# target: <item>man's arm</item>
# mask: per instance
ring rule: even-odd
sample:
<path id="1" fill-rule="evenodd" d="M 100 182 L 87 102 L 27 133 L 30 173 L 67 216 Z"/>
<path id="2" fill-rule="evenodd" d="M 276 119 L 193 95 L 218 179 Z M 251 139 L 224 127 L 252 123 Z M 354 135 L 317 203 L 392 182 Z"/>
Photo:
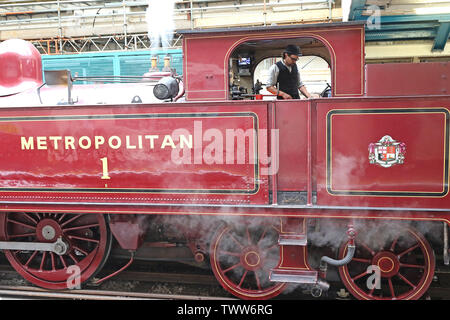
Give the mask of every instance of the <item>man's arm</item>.
<path id="1" fill-rule="evenodd" d="M 303 86 L 299 87 L 299 91 L 307 98 L 309 99 L 312 98 L 319 98 L 319 95 L 315 94 L 310 94 L 307 89 L 306 86 L 302 85 Z"/>
<path id="2" fill-rule="evenodd" d="M 299 91 L 307 98 L 309 99 L 311 96 L 311 95 L 308 91 L 306 87 L 307 86 L 302 85 L 304 86 L 299 87 Z"/>
<path id="3" fill-rule="evenodd" d="M 278 89 L 274 86 L 269 86 L 265 89 L 271 93 L 275 95 L 281 96 L 284 99 L 292 99 L 292 96 L 280 90 L 276 90 Z"/>

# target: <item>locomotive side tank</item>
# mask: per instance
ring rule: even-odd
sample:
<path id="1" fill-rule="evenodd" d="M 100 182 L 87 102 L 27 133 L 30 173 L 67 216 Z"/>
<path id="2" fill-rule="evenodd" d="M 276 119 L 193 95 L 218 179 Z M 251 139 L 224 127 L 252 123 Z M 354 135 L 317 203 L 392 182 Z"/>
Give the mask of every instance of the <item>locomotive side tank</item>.
<path id="1" fill-rule="evenodd" d="M 427 291 L 434 275 L 435 261 L 433 249 L 427 239 L 410 224 L 438 223 L 440 230 L 449 223 L 448 181 L 449 177 L 448 122 L 450 95 L 395 96 L 368 96 L 364 57 L 364 25 L 359 23 L 329 24 L 198 31 L 183 31 L 185 102 L 85 104 L 82 96 L 97 86 L 70 89 L 70 85 L 59 87 L 38 82 L 33 86 L 0 99 L 0 137 L 4 147 L 0 162 L 0 236 L 0 246 L 15 269 L 28 280 L 43 287 L 55 289 L 67 288 L 70 265 L 80 268 L 82 282 L 87 281 L 101 269 L 110 252 L 112 234 L 122 248 L 138 252 L 151 217 L 183 217 L 177 226 L 198 260 L 208 253 L 212 270 L 222 286 L 235 296 L 246 299 L 266 299 L 281 294 L 288 283 L 310 284 L 315 295 L 327 289 L 327 265 L 337 266 L 346 289 L 359 299 L 418 299 Z M 304 52 L 321 56 L 329 63 L 332 78 L 330 98 L 284 101 L 272 99 L 257 101 L 256 96 L 232 89 L 239 56 L 251 53 L 255 63 L 245 72 L 240 72 L 242 83 L 252 87 L 256 80 L 252 78 L 258 61 L 278 55 L 288 42 L 300 45 Z M 310 241 L 327 239 L 332 234 L 337 259 L 314 257 Z M 382 287 L 366 287 L 369 268 L 378 268 Z M 150 87 L 141 83 L 140 89 L 150 91 Z"/>

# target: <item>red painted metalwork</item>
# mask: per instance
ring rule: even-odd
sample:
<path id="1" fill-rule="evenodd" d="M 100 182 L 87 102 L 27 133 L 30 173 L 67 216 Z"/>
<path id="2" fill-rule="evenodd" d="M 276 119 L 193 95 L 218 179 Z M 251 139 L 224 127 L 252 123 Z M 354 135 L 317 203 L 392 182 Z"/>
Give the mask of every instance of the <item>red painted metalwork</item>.
<path id="1" fill-rule="evenodd" d="M 449 98 L 416 97 L 418 98 L 394 98 L 362 99 L 335 101 L 321 101 L 317 103 L 318 151 L 316 168 L 321 168 L 317 173 L 317 204 L 326 205 L 376 207 L 429 208 L 448 208 L 448 164 L 448 117 Z M 379 141 L 385 134 L 405 144 L 407 149 L 404 163 L 387 168 L 369 162 L 369 144 Z"/>
<path id="2" fill-rule="evenodd" d="M 0 166 L 8 173 L 0 183 L 0 198 L 6 199 L 60 202 L 64 201 L 87 202 L 111 201 L 115 202 L 194 203 L 265 204 L 268 200 L 268 181 L 258 158 L 267 154 L 267 144 L 257 142 L 260 129 L 267 130 L 267 104 L 262 102 L 258 105 L 243 104 L 187 105 L 182 107 L 162 106 L 100 108 L 94 107 L 55 108 L 45 116 L 40 109 L 4 109 L 0 111 L 5 129 L 0 135 L 5 142 L 4 147 L 15 151 L 0 160 Z M 28 162 L 31 157 L 36 165 L 31 171 Z M 41 175 L 49 176 L 44 183 Z"/>
<path id="3" fill-rule="evenodd" d="M 122 215 L 112 215 L 110 219 L 109 224 L 110 229 L 114 236 L 118 241 L 122 249 L 130 250 L 135 251 L 141 246 L 144 241 L 145 232 L 146 232 L 148 224 L 148 216 Z"/>
<path id="4" fill-rule="evenodd" d="M 306 191 L 308 183 L 308 142 L 307 138 L 308 134 L 308 113 L 309 101 L 296 101 L 294 106 L 291 102 L 281 101 L 277 101 L 275 106 L 276 110 L 276 127 L 279 131 L 279 151 L 278 186 L 279 190 L 286 191 L 302 190 Z M 294 137 L 305 137 L 300 140 Z"/>
<path id="5" fill-rule="evenodd" d="M 14 94 L 38 87 L 43 84 L 42 73 L 42 62 L 40 54 L 36 48 L 31 43 L 18 39 L 14 39 L 5 41 L 0 44 L 0 70 L 3 70 L 0 74 L 0 97 Z"/>
<path id="6" fill-rule="evenodd" d="M 446 95 L 450 93 L 450 83 L 449 79 L 450 69 L 450 64 L 447 62 L 432 62 L 428 63 L 399 63 L 377 64 L 370 64 L 366 65 L 366 96 L 401 96 L 424 95 Z"/>
<path id="7" fill-rule="evenodd" d="M 305 279 L 305 283 L 313 283 L 317 282 L 318 272 L 314 270 L 309 266 L 308 262 L 307 247 L 306 248 L 307 241 L 305 219 L 291 218 L 286 218 L 284 219 L 280 219 L 280 258 L 277 266 L 271 270 L 272 276 L 276 274 L 282 277 L 285 276 L 298 276 Z M 282 244 L 284 239 L 285 240 L 291 241 L 291 244 Z M 292 244 L 296 242 L 303 244 Z"/>

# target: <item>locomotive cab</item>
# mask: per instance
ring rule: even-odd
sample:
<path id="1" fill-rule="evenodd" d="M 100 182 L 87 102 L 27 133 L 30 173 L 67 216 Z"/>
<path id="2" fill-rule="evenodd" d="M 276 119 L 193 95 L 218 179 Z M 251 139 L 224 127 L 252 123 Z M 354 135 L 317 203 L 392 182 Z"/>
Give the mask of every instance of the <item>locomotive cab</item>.
<path id="1" fill-rule="evenodd" d="M 315 62 L 323 59 L 326 72 L 322 79 L 317 73 L 311 79 L 314 84 L 319 84 L 309 91 L 316 93 L 326 92 L 327 82 L 331 87 L 331 96 L 336 97 L 364 96 L 364 24 L 359 22 L 306 25 L 276 26 L 194 30 L 181 30 L 177 31 L 184 36 L 183 49 L 183 70 L 186 95 L 186 101 L 217 101 L 255 98 L 257 91 L 264 92 L 261 88 L 265 88 L 266 77 L 264 73 L 276 60 L 281 58 L 281 54 L 288 44 L 294 44 L 301 48 L 304 61 L 300 61 L 300 73 L 306 76 L 306 66 L 312 66 Z M 306 84 L 309 89 L 312 84 Z"/>
<path id="2" fill-rule="evenodd" d="M 269 100 L 274 99 L 274 96 L 266 90 L 268 74 L 268 71 L 271 66 L 282 58 L 282 53 L 288 44 L 295 44 L 301 48 L 301 55 L 297 62 L 297 66 L 300 72 L 302 81 L 311 93 L 321 94 L 329 88 L 332 83 L 331 78 L 331 56 L 325 45 L 319 40 L 309 37 L 301 37 L 299 38 L 264 40 L 257 40 L 247 41 L 239 45 L 231 54 L 229 60 L 229 99 L 234 100 L 252 99 L 261 100 Z"/>

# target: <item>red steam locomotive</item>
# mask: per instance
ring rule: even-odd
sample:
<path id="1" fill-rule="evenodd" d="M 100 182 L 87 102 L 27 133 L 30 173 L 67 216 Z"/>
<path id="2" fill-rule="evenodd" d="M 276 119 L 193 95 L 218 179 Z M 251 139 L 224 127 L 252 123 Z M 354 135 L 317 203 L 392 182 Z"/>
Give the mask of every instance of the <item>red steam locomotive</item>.
<path id="1" fill-rule="evenodd" d="M 445 63 L 389 64 L 365 65 L 363 23 L 339 23 L 183 31 L 183 79 L 166 73 L 147 74 L 144 78 L 161 80 L 157 83 L 74 85 L 69 71 L 47 72 L 43 81 L 40 55 L 32 45 L 20 40 L 9 40 L 0 44 L 0 134 L 3 150 L 0 159 L 0 247 L 15 270 L 33 284 L 52 289 L 69 288 L 76 273 L 79 284 L 92 279 L 101 269 L 108 257 L 114 239 L 122 249 L 130 251 L 130 263 L 149 238 L 183 243 L 196 263 L 208 262 L 223 289 L 242 299 L 267 299 L 279 295 L 290 285 L 307 284 L 315 297 L 329 288 L 328 279 L 338 276 L 349 292 L 358 299 L 418 299 L 426 293 L 434 277 L 437 251 L 440 264 L 448 265 L 449 181 L 449 83 L 441 79 L 450 75 L 450 67 Z M 318 99 L 284 101 L 260 97 L 254 86 L 255 65 L 266 58 L 279 56 L 288 43 L 300 46 L 304 55 L 317 55 L 328 61 L 331 73 L 331 90 Z M 154 103 L 154 95 L 163 100 L 177 100 Z M 168 225 L 168 229 L 156 229 L 154 225 Z M 239 87 L 233 84 L 239 74 Z"/>

